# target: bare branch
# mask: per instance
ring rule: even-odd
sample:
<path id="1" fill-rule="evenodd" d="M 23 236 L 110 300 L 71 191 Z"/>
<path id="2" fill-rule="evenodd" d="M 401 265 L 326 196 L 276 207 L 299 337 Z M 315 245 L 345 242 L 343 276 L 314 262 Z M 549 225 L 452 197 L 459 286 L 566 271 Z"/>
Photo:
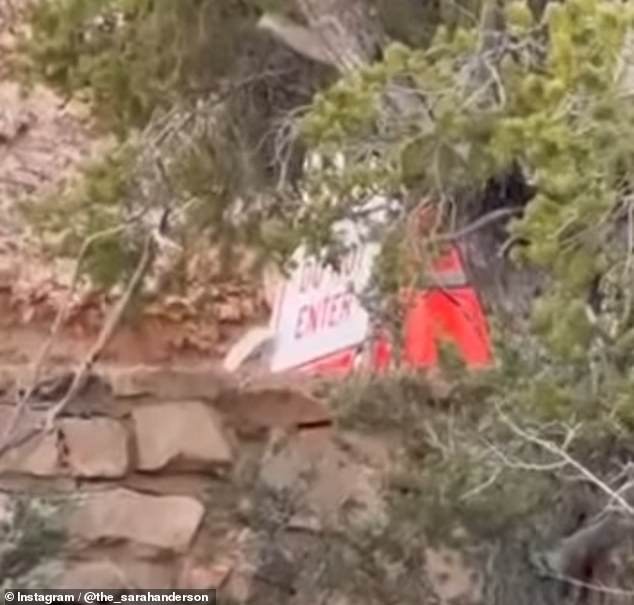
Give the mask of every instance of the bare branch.
<path id="1" fill-rule="evenodd" d="M 630 598 L 634 597 L 634 591 L 630 591 L 614 587 L 611 587 L 600 584 L 582 581 L 569 576 L 552 574 L 545 574 L 548 578 L 561 581 L 576 587 L 585 589 L 591 592 L 600 593 L 622 598 Z"/>
<path id="2" fill-rule="evenodd" d="M 154 254 L 154 238 L 152 234 L 146 237 L 143 252 L 135 271 L 123 295 L 114 308 L 103 327 L 87 358 L 80 365 L 75 375 L 73 382 L 64 398 L 48 411 L 45 426 L 46 431 L 52 430 L 55 420 L 64 409 L 73 399 L 82 387 L 85 377 L 91 370 L 100 357 L 103 351 L 110 341 L 118 325 L 134 294 L 151 265 Z"/>
<path id="3" fill-rule="evenodd" d="M 535 472 L 550 472 L 563 469 L 566 465 L 566 461 L 558 461 L 550 463 L 539 464 L 513 460 L 499 448 L 488 442 L 487 443 L 490 451 L 501 460 L 505 466 L 511 469 Z"/>
<path id="4" fill-rule="evenodd" d="M 554 549 L 544 554 L 542 558 L 534 561 L 543 576 L 568 582 L 584 580 L 592 577 L 594 571 L 601 561 L 606 559 L 610 552 L 624 541 L 634 526 L 631 519 L 624 519 L 614 513 L 589 526 L 583 528 L 566 538 Z"/>
<path id="5" fill-rule="evenodd" d="M 504 218 L 514 215 L 520 214 L 523 210 L 522 208 L 501 208 L 484 215 L 460 230 L 451 232 L 438 234 L 432 238 L 431 243 L 437 243 L 452 242 L 464 238 L 485 227 Z"/>
<path id="6" fill-rule="evenodd" d="M 564 463 L 572 467 L 602 491 L 610 498 L 621 506 L 623 510 L 629 514 L 634 516 L 634 508 L 627 502 L 623 496 L 613 489 L 583 465 L 576 460 L 567 452 L 562 448 L 551 442 L 546 440 L 531 432 L 524 430 L 519 427 L 507 416 L 498 408 L 498 412 L 503 422 L 518 436 L 529 442 L 534 444 L 558 457 Z"/>
<path id="7" fill-rule="evenodd" d="M 82 388 L 86 377 L 100 357 L 103 351 L 110 341 L 123 315 L 140 283 L 151 265 L 154 255 L 154 237 L 151 233 L 146 239 L 142 255 L 123 295 L 112 310 L 86 359 L 82 361 L 65 396 L 48 412 L 43 425 L 31 428 L 21 435 L 15 434 L 15 430 L 26 409 L 36 385 L 36 380 L 19 401 L 16 410 L 0 445 L 0 456 L 22 445 L 43 432 L 50 432 L 54 427 L 54 422 Z M 42 365 L 63 322 L 68 307 L 68 303 L 61 308 L 51 329 L 51 336 L 42 349 L 34 365 L 34 375 L 38 376 Z M 81 263 L 92 243 L 105 236 L 106 231 L 92 237 L 82 248 L 73 279 L 73 285 L 77 284 Z M 106 232 L 109 236 L 124 226 Z"/>
<path id="8" fill-rule="evenodd" d="M 503 472 L 503 468 L 497 468 L 494 472 L 486 481 L 463 494 L 460 498 L 461 502 L 475 497 L 479 495 L 485 491 L 494 484 Z"/>
<path id="9" fill-rule="evenodd" d="M 52 347 L 65 320 L 66 316 L 79 282 L 83 263 L 88 253 L 94 244 L 100 240 L 118 234 L 124 229 L 125 224 L 93 234 L 83 244 L 76 262 L 74 271 L 64 303 L 59 309 L 50 330 L 49 335 L 39 352 L 33 364 L 30 379 L 30 386 L 19 396 L 15 410 L 3 434 L 0 444 L 5 444 L 15 430 L 20 421 L 37 386 L 43 366 L 50 353 Z"/>

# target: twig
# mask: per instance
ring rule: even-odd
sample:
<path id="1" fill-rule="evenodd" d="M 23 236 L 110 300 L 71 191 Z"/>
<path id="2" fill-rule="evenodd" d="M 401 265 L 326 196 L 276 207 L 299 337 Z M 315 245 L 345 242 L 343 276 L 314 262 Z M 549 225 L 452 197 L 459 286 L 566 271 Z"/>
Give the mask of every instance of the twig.
<path id="1" fill-rule="evenodd" d="M 7 437 L 0 446 L 0 458 L 5 455 L 9 451 L 15 449 L 28 442 L 42 432 L 42 426 L 37 426 L 29 429 L 22 435 L 18 435 L 12 434 Z"/>
<path id="2" fill-rule="evenodd" d="M 134 293 L 150 266 L 154 255 L 154 238 L 151 233 L 146 239 L 143 252 L 134 274 L 129 282 L 125 292 L 112 311 L 101 331 L 97 340 L 86 359 L 81 363 L 65 396 L 48 412 L 44 423 L 39 426 L 32 427 L 22 435 L 12 435 L 15 426 L 10 427 L 0 446 L 0 457 L 9 451 L 24 444 L 43 432 L 50 432 L 54 427 L 54 423 L 57 418 L 74 398 L 82 387 L 84 379 L 98 360 L 112 337 Z M 25 396 L 21 399 L 11 424 L 17 425 L 16 416 L 24 413 L 29 397 Z M 60 329 L 61 320 L 55 322 L 54 328 Z M 42 354 L 41 359 L 46 357 Z"/>
<path id="3" fill-rule="evenodd" d="M 76 395 L 83 385 L 83 381 L 85 376 L 99 359 L 104 349 L 110 341 L 117 327 L 137 288 L 150 267 L 154 254 L 154 238 L 151 234 L 146 237 L 143 252 L 135 271 L 123 295 L 114 308 L 103 327 L 87 358 L 80 364 L 73 381 L 66 395 L 48 412 L 44 428 L 47 432 L 52 430 L 55 420 Z"/>
<path id="4" fill-rule="evenodd" d="M 550 472 L 564 468 L 566 466 L 566 462 L 561 460 L 556 462 L 541 464 L 518 461 L 511 460 L 506 454 L 489 442 L 485 441 L 490 451 L 500 459 L 507 467 L 512 469 L 529 471 L 534 472 Z"/>
<path id="5" fill-rule="evenodd" d="M 460 498 L 461 502 L 472 498 L 480 494 L 485 491 L 492 486 L 502 473 L 504 469 L 498 468 L 487 480 L 463 494 Z"/>
<path id="6" fill-rule="evenodd" d="M 451 242 L 465 237 L 473 233 L 494 222 L 506 217 L 521 213 L 524 208 L 501 208 L 484 215 L 460 230 L 437 235 L 432 238 L 430 243 L 436 243 Z"/>
<path id="7" fill-rule="evenodd" d="M 63 304 L 60 308 L 50 329 L 48 338 L 40 350 L 36 359 L 33 364 L 30 379 L 30 386 L 18 399 L 16 408 L 3 434 L 0 443 L 0 453 L 6 443 L 10 441 L 10 437 L 17 427 L 36 388 L 44 363 L 48 357 L 51 349 L 64 322 L 73 297 L 77 289 L 83 263 L 92 246 L 101 239 L 115 235 L 125 228 L 125 224 L 96 233 L 87 238 L 83 244 L 78 257 L 67 295 Z"/>
<path id="8" fill-rule="evenodd" d="M 634 515 L 634 508 L 618 492 L 611 488 L 602 480 L 575 459 L 563 449 L 553 443 L 524 430 L 519 427 L 498 408 L 498 412 L 502 420 L 515 434 L 529 442 L 536 445 L 560 458 L 562 462 L 572 467 L 602 491 L 610 498 L 621 506 L 629 515 Z"/>
<path id="9" fill-rule="evenodd" d="M 564 582 L 577 587 L 587 589 L 593 592 L 601 593 L 619 597 L 626 597 L 630 598 L 634 596 L 634 591 L 630 591 L 613 587 L 603 586 L 603 585 L 586 582 L 574 578 L 570 576 L 545 572 L 544 577 Z"/>

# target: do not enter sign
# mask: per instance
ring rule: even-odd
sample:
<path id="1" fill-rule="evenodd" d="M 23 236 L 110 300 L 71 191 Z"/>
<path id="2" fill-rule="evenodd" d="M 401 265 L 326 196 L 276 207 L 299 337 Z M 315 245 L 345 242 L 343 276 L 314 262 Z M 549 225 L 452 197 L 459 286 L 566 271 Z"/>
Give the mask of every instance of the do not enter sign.
<path id="1" fill-rule="evenodd" d="M 358 241 L 349 247 L 349 252 L 341 258 L 339 270 L 335 271 L 331 266 L 326 266 L 314 257 L 307 255 L 304 247 L 298 250 L 294 257 L 296 268 L 279 292 L 273 322 L 275 337 L 274 351 L 271 366 L 271 371 L 281 371 L 298 367 L 344 349 L 361 344 L 367 336 L 369 323 L 368 314 L 360 304 L 359 295 L 368 284 L 374 259 L 380 248 L 377 244 L 364 243 Z"/>
<path id="2" fill-rule="evenodd" d="M 295 268 L 278 293 L 271 328 L 274 335 L 273 352 L 270 369 L 275 372 L 301 367 L 363 344 L 368 337 L 370 321 L 368 314 L 361 304 L 360 296 L 369 284 L 375 259 L 381 248 L 378 239 L 372 236 L 372 230 L 378 225 L 383 225 L 388 221 L 393 203 L 379 195 L 364 203 L 362 210 L 363 218 L 338 222 L 335 229 L 340 241 L 348 251 L 340 257 L 337 270 L 315 257 L 308 255 L 305 246 L 298 249 L 293 258 Z"/>

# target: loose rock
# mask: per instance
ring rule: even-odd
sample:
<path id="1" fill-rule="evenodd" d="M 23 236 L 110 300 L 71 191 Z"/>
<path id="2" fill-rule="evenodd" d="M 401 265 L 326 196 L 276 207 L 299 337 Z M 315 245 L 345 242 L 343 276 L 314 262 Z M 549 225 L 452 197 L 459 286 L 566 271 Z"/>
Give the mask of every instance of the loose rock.
<path id="1" fill-rule="evenodd" d="M 133 411 L 133 416 L 137 441 L 138 469 L 144 471 L 159 471 L 167 468 L 192 471 L 225 468 L 232 463 L 232 450 L 224 434 L 221 421 L 215 412 L 206 405 L 196 401 L 153 405 L 139 407 Z"/>
<path id="2" fill-rule="evenodd" d="M 235 426 L 239 433 L 247 435 L 265 431 L 274 428 L 287 428 L 320 425 L 328 425 L 332 420 L 332 416 L 326 405 L 306 391 L 298 387 L 273 384 L 255 384 L 247 388 L 233 392 L 227 392 L 217 404 Z"/>
<path id="3" fill-rule="evenodd" d="M 203 504 L 192 498 L 173 496 L 158 497 L 144 495 L 124 489 L 117 489 L 104 493 L 90 494 L 74 514 L 70 524 L 70 535 L 86 545 L 95 545 L 105 542 L 126 542 L 149 548 L 151 552 L 160 552 L 183 553 L 188 549 L 201 523 L 204 512 Z"/>
<path id="4" fill-rule="evenodd" d="M 315 529 L 315 523 L 337 524 L 340 514 L 346 509 L 355 515 L 351 520 L 362 522 L 369 521 L 375 523 L 384 519 L 384 504 L 380 494 L 379 473 L 369 465 L 361 462 L 350 452 L 344 451 L 334 439 L 323 436 L 310 435 L 299 433 L 277 442 L 272 442 L 261 466 L 260 480 L 269 488 L 276 492 L 295 491 L 298 495 L 296 512 L 289 524 L 298 527 Z"/>
<path id="5" fill-rule="evenodd" d="M 72 476 L 86 478 L 96 478 L 111 479 L 124 477 L 128 471 L 130 464 L 128 448 L 128 433 L 121 423 L 107 418 L 95 418 L 90 420 L 68 419 L 61 422 L 60 427 L 63 433 L 67 450 L 64 462 Z"/>

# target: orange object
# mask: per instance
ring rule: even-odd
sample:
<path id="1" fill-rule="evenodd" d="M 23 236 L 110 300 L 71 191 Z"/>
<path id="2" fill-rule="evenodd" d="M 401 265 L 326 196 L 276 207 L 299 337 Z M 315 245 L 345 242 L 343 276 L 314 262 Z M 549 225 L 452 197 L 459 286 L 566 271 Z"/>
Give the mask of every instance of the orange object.
<path id="1" fill-rule="evenodd" d="M 473 367 L 484 366 L 492 362 L 492 357 L 487 322 L 473 288 L 465 287 L 448 290 L 436 289 L 418 294 L 413 304 L 406 315 L 405 326 L 405 344 L 404 357 L 406 362 L 417 367 L 434 367 L 438 361 L 437 344 L 439 340 L 448 340 L 454 342 L 467 365 Z"/>
<path id="2" fill-rule="evenodd" d="M 474 368 L 490 365 L 493 358 L 487 321 L 476 292 L 467 282 L 459 252 L 453 248 L 434 263 L 432 275 L 434 287 L 405 295 L 408 302 L 404 328 L 404 347 L 403 356 L 405 363 L 414 367 L 427 368 L 436 366 L 438 362 L 438 343 L 442 340 L 453 341 L 467 366 Z M 302 368 L 310 373 L 325 374 L 347 374 L 355 369 L 356 349 L 348 349 L 314 362 Z M 392 359 L 390 343 L 386 337 L 380 336 L 374 340 L 372 352 L 372 368 L 376 371 L 382 371 L 388 368 Z"/>
<path id="3" fill-rule="evenodd" d="M 406 362 L 417 367 L 431 367 L 436 365 L 438 361 L 437 344 L 439 340 L 450 340 L 456 345 L 465 363 L 472 367 L 484 366 L 491 363 L 492 357 L 488 325 L 475 290 L 468 284 L 459 250 L 453 247 L 434 262 L 432 268 L 433 287 L 425 291 L 415 293 L 410 301 L 405 320 L 405 346 L 404 357 Z"/>

